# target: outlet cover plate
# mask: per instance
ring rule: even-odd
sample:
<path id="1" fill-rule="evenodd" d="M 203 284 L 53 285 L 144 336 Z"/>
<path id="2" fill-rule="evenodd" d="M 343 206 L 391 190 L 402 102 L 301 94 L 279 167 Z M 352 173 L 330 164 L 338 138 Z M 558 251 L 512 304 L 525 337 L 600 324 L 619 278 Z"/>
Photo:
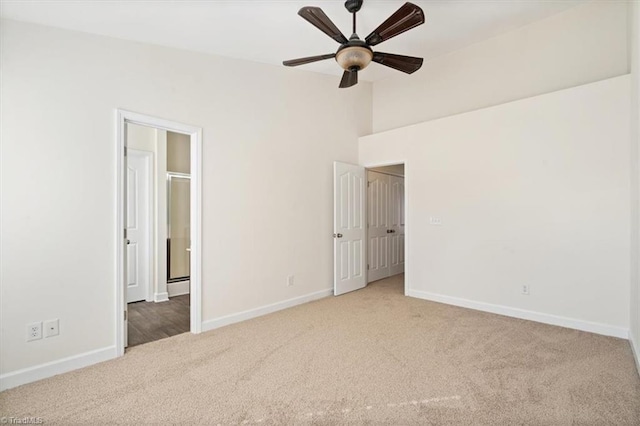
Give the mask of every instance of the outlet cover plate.
<path id="1" fill-rule="evenodd" d="M 27 326 L 27 342 L 42 339 L 42 322 L 35 322 L 37 323 L 32 323 Z"/>
<path id="2" fill-rule="evenodd" d="M 44 322 L 44 337 L 51 337 L 59 335 L 59 320 L 57 319 L 52 319 L 54 320 L 49 320 Z"/>

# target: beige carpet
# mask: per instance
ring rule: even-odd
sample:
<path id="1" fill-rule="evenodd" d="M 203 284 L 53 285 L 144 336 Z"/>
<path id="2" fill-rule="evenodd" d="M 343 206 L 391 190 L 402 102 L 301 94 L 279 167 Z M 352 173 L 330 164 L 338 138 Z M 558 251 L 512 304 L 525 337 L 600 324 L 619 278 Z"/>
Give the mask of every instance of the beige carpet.
<path id="1" fill-rule="evenodd" d="M 401 276 L 374 283 L 363 290 L 335 298 L 329 298 L 199 335 L 184 334 L 130 349 L 125 357 L 0 393 L 2 416 L 38 416 L 46 423 L 74 424 L 134 423 L 261 424 L 333 424 L 569 425 L 640 425 L 640 382 L 627 341 L 403 297 Z"/>

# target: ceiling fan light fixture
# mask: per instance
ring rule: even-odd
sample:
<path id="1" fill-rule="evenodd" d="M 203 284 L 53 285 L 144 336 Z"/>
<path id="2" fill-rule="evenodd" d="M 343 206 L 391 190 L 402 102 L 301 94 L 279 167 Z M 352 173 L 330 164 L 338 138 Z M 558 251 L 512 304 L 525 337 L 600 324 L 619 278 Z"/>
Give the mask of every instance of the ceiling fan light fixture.
<path id="1" fill-rule="evenodd" d="M 365 0 L 345 0 L 345 8 L 352 14 L 353 32 L 352 36 L 348 39 L 323 11 L 318 7 L 307 6 L 300 9 L 297 14 L 341 45 L 335 54 L 326 54 L 283 61 L 284 66 L 297 66 L 333 58 L 344 71 L 339 87 L 344 88 L 352 87 L 358 83 L 358 71 L 365 69 L 372 61 L 405 73 L 410 74 L 420 69 L 423 63 L 423 58 L 406 56 L 380 52 L 373 52 L 372 47 L 424 23 L 425 19 L 423 9 L 408 1 L 363 40 L 359 38 L 356 32 L 356 15 Z"/>
<path id="2" fill-rule="evenodd" d="M 367 67 L 371 62 L 373 58 L 373 53 L 370 48 L 362 46 L 348 46 L 339 50 L 336 55 L 335 58 L 338 64 L 346 71 L 361 70 Z"/>

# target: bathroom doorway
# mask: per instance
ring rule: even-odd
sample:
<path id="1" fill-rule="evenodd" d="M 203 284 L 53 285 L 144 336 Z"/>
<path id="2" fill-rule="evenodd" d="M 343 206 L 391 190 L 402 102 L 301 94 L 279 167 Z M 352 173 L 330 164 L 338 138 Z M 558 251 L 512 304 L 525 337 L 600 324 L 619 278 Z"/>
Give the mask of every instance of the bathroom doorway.
<path id="1" fill-rule="evenodd" d="M 186 332 L 199 333 L 201 329 L 200 235 L 201 223 L 200 204 L 201 154 L 201 129 L 185 125 L 118 109 L 118 151 L 123 154 L 118 159 L 118 204 L 117 227 L 123 245 L 118 245 L 117 268 L 116 345 L 121 356 L 126 348 Z"/>

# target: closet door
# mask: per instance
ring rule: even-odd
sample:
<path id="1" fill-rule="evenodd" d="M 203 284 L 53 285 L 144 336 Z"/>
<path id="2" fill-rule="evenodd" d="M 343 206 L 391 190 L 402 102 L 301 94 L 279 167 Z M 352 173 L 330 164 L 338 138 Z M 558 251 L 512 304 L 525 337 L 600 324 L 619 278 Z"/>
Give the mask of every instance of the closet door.
<path id="1" fill-rule="evenodd" d="M 389 234 L 389 176 L 384 174 L 369 171 L 367 176 L 368 180 L 368 269 L 368 277 L 367 282 L 375 281 L 389 276 Z"/>
<path id="2" fill-rule="evenodd" d="M 404 250 L 405 245 L 404 242 L 405 237 L 404 232 L 404 177 L 389 176 L 390 210 L 390 227 L 389 225 L 390 233 L 389 245 L 390 257 L 390 275 L 396 275 L 404 272 L 405 255 Z"/>

